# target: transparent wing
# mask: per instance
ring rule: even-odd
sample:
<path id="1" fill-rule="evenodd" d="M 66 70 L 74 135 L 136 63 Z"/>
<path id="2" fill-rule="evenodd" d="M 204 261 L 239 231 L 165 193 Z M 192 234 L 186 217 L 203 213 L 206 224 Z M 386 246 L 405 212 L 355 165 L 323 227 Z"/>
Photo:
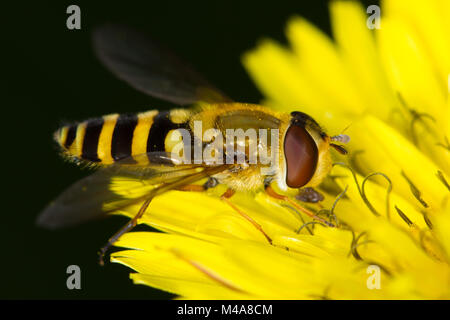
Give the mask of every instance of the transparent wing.
<path id="1" fill-rule="evenodd" d="M 198 73 L 168 50 L 148 37 L 128 27 L 113 25 L 106 25 L 95 29 L 93 36 L 94 49 L 99 59 L 118 77 L 137 89 L 152 96 L 182 105 L 188 105 L 199 101 L 210 102 L 227 102 L 232 101 L 211 85 Z"/>
<path id="2" fill-rule="evenodd" d="M 51 229 L 76 225 L 85 221 L 101 217 L 111 212 L 125 208 L 131 205 L 154 197 L 165 192 L 190 184 L 223 171 L 227 169 L 228 165 L 212 166 L 188 165 L 173 165 L 163 153 L 154 153 L 135 156 L 131 159 L 125 159 L 109 167 L 100 169 L 91 175 L 76 182 L 61 194 L 38 216 L 37 225 Z M 138 164 L 134 162 L 145 163 L 146 159 L 151 159 L 152 164 Z"/>

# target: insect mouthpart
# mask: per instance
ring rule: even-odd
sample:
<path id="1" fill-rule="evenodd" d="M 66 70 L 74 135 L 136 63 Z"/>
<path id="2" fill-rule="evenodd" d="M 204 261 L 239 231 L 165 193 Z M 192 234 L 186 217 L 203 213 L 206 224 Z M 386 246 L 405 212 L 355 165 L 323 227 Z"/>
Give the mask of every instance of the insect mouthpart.
<path id="1" fill-rule="evenodd" d="M 331 141 L 343 143 L 345 144 L 349 142 L 350 141 L 350 137 L 348 135 L 344 134 L 341 134 L 331 137 Z"/>
<path id="2" fill-rule="evenodd" d="M 330 138 L 331 141 L 343 143 L 345 144 L 349 142 L 350 141 L 350 137 L 347 135 L 343 134 L 339 134 Z M 347 149 L 340 145 L 334 144 L 335 143 L 330 143 L 330 146 L 334 148 L 335 150 L 344 155 L 348 154 L 348 153 Z"/>

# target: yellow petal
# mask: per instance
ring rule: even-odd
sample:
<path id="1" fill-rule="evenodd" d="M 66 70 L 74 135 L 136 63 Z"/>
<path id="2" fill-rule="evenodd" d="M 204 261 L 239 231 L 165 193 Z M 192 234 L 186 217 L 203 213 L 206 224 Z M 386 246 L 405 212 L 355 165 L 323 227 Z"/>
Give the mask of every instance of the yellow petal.
<path id="1" fill-rule="evenodd" d="M 292 110 L 296 107 L 300 107 L 303 105 L 311 105 L 313 102 L 317 104 L 325 104 L 325 102 L 317 101 L 317 92 L 312 91 L 305 79 L 300 75 L 295 65 L 293 54 L 273 41 L 266 40 L 261 42 L 255 50 L 245 53 L 242 58 L 243 64 L 251 75 L 258 87 L 264 92 L 266 96 L 270 97 L 279 104 L 279 108 L 287 110 Z"/>
<path id="2" fill-rule="evenodd" d="M 442 108 L 445 104 L 445 97 L 442 88 L 442 84 L 428 58 L 422 44 L 408 26 L 400 20 L 383 17 L 383 27 L 377 33 L 377 38 L 379 45 L 379 50 L 385 70 L 393 89 L 401 95 L 409 108 L 429 114 L 439 121 L 442 113 Z"/>
<path id="3" fill-rule="evenodd" d="M 391 17 L 400 20 L 408 25 L 408 29 L 415 33 L 415 38 L 422 43 L 422 47 L 426 50 L 426 59 L 433 64 L 433 70 L 439 74 L 441 88 L 445 90 L 445 85 L 447 77 L 450 71 L 450 36 L 449 38 L 450 28 L 448 22 L 448 13 L 450 9 L 448 1 L 431 0 L 427 1 L 415 0 L 411 1 L 405 0 L 393 0 L 389 1 L 383 1 L 382 12 L 384 17 Z"/>
<path id="4" fill-rule="evenodd" d="M 328 106 L 324 105 L 329 110 L 337 109 L 344 114 L 359 114 L 363 112 L 364 101 L 359 93 L 353 85 L 352 81 L 340 56 L 331 40 L 321 31 L 304 19 L 296 17 L 289 21 L 286 33 L 298 61 L 298 73 L 308 81 L 310 87 L 316 88 L 316 99 L 321 96 L 326 96 L 329 101 Z"/>
<path id="5" fill-rule="evenodd" d="M 166 277 L 158 277 L 151 275 L 135 273 L 130 275 L 131 278 L 135 284 L 141 284 L 153 287 L 165 291 L 179 295 L 185 299 L 194 300 L 221 300 L 234 299 L 232 300 L 241 299 L 257 299 L 257 297 L 252 295 L 233 291 L 227 288 L 216 285 L 203 282 L 194 281 L 190 279 Z"/>
<path id="6" fill-rule="evenodd" d="M 364 150 L 359 156 L 360 160 L 358 163 L 367 163 L 372 168 L 388 175 L 394 183 L 394 188 L 407 199 L 413 199 L 418 204 L 417 199 L 411 197 L 412 193 L 408 181 L 402 174 L 402 171 L 411 182 L 421 191 L 423 198 L 428 205 L 435 209 L 439 207 L 441 202 L 447 191 L 445 187 L 438 179 L 436 175 L 439 167 L 435 164 L 406 139 L 395 130 L 383 122 L 371 116 L 367 116 L 361 123 L 359 130 L 363 136 L 367 133 L 368 139 L 360 140 L 355 138 L 352 143 L 355 149 Z"/>
<path id="7" fill-rule="evenodd" d="M 386 79 L 376 48 L 373 35 L 366 24 L 367 16 L 364 9 L 361 4 L 355 1 L 332 1 L 330 4 L 330 10 L 333 34 L 338 46 L 346 70 L 351 77 L 352 85 L 361 93 L 364 98 L 364 103 L 358 106 L 359 109 L 365 110 L 379 116 L 384 119 L 388 116 L 393 105 L 395 105 L 395 94 L 388 85 Z"/>

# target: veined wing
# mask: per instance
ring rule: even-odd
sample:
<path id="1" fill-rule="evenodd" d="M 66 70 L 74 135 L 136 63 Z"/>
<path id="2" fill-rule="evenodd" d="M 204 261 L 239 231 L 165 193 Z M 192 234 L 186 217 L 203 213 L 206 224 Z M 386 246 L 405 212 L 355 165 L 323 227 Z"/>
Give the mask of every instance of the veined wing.
<path id="1" fill-rule="evenodd" d="M 165 48 L 148 37 L 130 28 L 114 25 L 106 25 L 96 29 L 93 35 L 93 41 L 94 49 L 99 59 L 118 77 L 127 82 L 136 89 L 155 97 L 181 105 L 186 105 L 201 101 L 210 103 L 219 102 L 227 102 L 232 101 L 210 84 L 197 72 Z"/>
<path id="2" fill-rule="evenodd" d="M 195 182 L 211 176 L 227 169 L 229 165 L 208 166 L 184 164 L 180 165 L 173 165 L 164 153 L 151 153 L 141 155 L 132 159 L 125 159 L 108 167 L 100 169 L 91 175 L 78 181 L 68 188 L 39 215 L 36 223 L 41 226 L 52 229 L 76 225 L 85 221 L 104 216 L 108 213 L 122 209 L 139 202 L 151 199 L 163 193 Z M 152 164 L 142 165 L 134 162 L 144 163 L 143 159 L 136 158 L 149 158 Z"/>

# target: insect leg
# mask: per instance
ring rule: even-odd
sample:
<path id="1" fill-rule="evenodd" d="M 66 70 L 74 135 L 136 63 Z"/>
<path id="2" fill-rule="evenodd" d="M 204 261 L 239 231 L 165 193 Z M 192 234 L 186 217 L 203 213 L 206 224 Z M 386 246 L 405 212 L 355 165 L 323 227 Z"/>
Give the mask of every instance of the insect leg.
<path id="1" fill-rule="evenodd" d="M 151 199 L 147 199 L 140 208 L 138 212 L 129 222 L 116 232 L 100 250 L 99 255 L 99 263 L 102 267 L 104 264 L 104 257 L 108 249 L 125 233 L 129 231 L 135 227 L 137 223 L 138 219 L 140 219 L 148 207 L 152 199 L 151 197 Z"/>
<path id="2" fill-rule="evenodd" d="M 314 189 L 310 187 L 307 187 L 300 190 L 299 194 L 295 196 L 296 199 L 302 202 L 313 203 L 319 203 L 319 202 L 324 200 L 324 196 L 321 193 Z"/>
<path id="3" fill-rule="evenodd" d="M 267 185 L 265 188 L 266 193 L 270 196 L 276 199 L 282 200 L 287 202 L 301 212 L 307 215 L 315 220 L 319 221 L 324 224 L 331 227 L 336 227 L 333 224 L 315 215 L 314 213 L 307 209 L 301 206 L 297 203 L 288 197 L 277 193 L 269 186 L 271 185 Z"/>
<path id="4" fill-rule="evenodd" d="M 186 185 L 176 189 L 176 190 L 183 191 L 201 192 L 208 190 L 202 185 L 198 185 L 192 184 L 194 185 Z"/>
<path id="5" fill-rule="evenodd" d="M 234 195 L 235 191 L 231 189 L 227 189 L 227 191 L 221 196 L 221 200 L 227 203 L 232 209 L 238 213 L 244 218 L 250 222 L 257 229 L 263 234 L 269 243 L 270 244 L 272 244 L 272 239 L 267 235 L 259 224 L 249 216 L 232 203 L 229 199 Z"/>
<path id="6" fill-rule="evenodd" d="M 207 181 L 202 185 L 194 185 L 196 184 L 190 185 L 186 185 L 179 188 L 177 190 L 183 191 L 187 191 L 202 192 L 214 187 L 218 185 L 219 183 L 216 178 L 210 177 L 209 177 Z"/>

